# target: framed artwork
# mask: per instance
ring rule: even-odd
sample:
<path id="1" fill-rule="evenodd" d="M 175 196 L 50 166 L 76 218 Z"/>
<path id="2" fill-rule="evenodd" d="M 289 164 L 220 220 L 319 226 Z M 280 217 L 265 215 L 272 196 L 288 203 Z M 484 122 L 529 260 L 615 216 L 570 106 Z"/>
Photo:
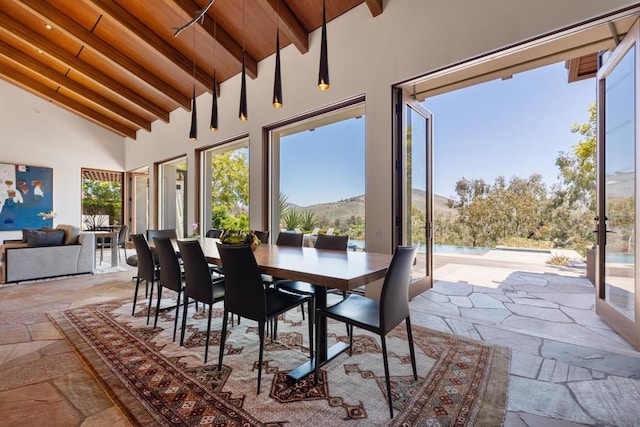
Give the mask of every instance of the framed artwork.
<path id="1" fill-rule="evenodd" d="M 53 173 L 52 168 L 0 163 L 0 231 L 20 230 L 24 228 L 32 228 L 53 227 L 53 207 L 52 188 Z"/>

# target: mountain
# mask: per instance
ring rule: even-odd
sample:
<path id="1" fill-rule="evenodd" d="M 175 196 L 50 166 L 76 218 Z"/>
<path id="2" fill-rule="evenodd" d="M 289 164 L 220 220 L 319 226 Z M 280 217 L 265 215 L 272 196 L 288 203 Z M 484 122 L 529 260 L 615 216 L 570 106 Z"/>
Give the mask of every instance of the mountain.
<path id="1" fill-rule="evenodd" d="M 301 211 L 311 211 L 320 219 L 325 218 L 331 223 L 338 219 L 342 222 L 352 217 L 359 217 L 364 218 L 365 214 L 365 195 L 360 195 L 351 198 L 329 203 L 323 203 L 306 206 L 301 206 L 293 204 L 288 204 L 289 208 L 297 209 Z M 449 199 L 438 195 L 434 195 L 434 215 L 438 212 L 451 212 L 455 215 L 456 210 L 448 207 Z M 415 188 L 412 192 L 413 203 L 421 210 L 425 210 L 426 200 L 426 192 Z"/>

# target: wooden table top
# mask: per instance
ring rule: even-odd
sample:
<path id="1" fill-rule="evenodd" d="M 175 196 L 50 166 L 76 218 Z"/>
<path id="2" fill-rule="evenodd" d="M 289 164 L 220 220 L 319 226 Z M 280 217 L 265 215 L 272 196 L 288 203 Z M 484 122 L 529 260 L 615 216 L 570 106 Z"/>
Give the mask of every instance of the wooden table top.
<path id="1" fill-rule="evenodd" d="M 366 252 L 323 250 L 313 248 L 280 246 L 268 244 L 261 244 L 254 253 L 257 262 L 262 273 L 281 278 L 304 281 L 317 285 L 344 290 L 351 290 L 384 277 L 392 259 L 392 255 Z M 208 262 L 218 265 L 222 265 L 217 248 L 218 239 L 208 238 L 200 238 L 201 245 Z"/>

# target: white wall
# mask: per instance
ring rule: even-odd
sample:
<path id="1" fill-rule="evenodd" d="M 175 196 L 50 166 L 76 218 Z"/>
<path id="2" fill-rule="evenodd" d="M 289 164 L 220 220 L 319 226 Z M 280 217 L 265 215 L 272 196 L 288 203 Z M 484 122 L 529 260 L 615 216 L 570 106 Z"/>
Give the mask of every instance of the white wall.
<path id="1" fill-rule="evenodd" d="M 179 110 L 171 114 L 170 124 L 154 123 L 151 133 L 142 131 L 136 141 L 128 140 L 126 146 L 126 166 L 128 170 L 187 153 L 191 171 L 195 164 L 194 148 L 249 133 L 250 137 L 250 173 L 251 227 L 261 228 L 261 187 L 262 127 L 340 101 L 362 94 L 366 94 L 366 194 L 367 250 L 382 252 L 391 252 L 392 222 L 392 190 L 391 179 L 392 139 L 391 88 L 394 84 L 442 67 L 634 4 L 623 0 L 540 0 L 491 0 L 479 1 L 457 0 L 384 0 L 384 14 L 373 18 L 364 3 L 328 24 L 329 59 L 331 87 L 326 93 L 316 90 L 319 54 L 320 30 L 310 35 L 309 53 L 302 55 L 291 45 L 282 50 L 282 63 L 284 108 L 277 110 L 270 105 L 273 81 L 274 55 L 266 59 L 258 65 L 258 78 L 248 81 L 249 122 L 242 123 L 237 118 L 240 80 L 239 75 L 223 83 L 218 103 L 220 111 L 220 131 L 214 134 L 208 130 L 211 99 L 209 93 L 198 97 L 199 140 L 194 143 L 187 139 L 191 118 L 188 112 Z M 188 197 L 190 207 L 195 197 L 192 173 Z M 195 214 L 190 211 L 187 221 L 192 222 Z"/>
<path id="2" fill-rule="evenodd" d="M 124 149 L 125 139 L 59 107 L 6 82 L 0 80 L 0 163 L 21 164 L 53 168 L 53 209 L 57 214 L 54 224 L 72 224 L 81 226 L 81 168 L 85 167 L 120 171 L 124 170 Z M 0 232 L 0 240 L 21 238 L 21 231 Z"/>

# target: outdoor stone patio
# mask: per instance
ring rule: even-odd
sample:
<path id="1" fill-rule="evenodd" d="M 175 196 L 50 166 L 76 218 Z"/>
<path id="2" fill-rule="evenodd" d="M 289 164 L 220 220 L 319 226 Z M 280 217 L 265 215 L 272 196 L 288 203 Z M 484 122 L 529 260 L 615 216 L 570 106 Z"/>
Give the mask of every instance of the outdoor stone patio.
<path id="1" fill-rule="evenodd" d="M 584 277 L 585 271 L 582 267 L 563 268 L 546 265 L 542 259 L 521 258 L 514 252 L 509 259 L 510 268 L 503 268 L 496 264 L 464 259 L 458 264 L 449 262 L 433 272 L 436 282 L 433 289 L 413 299 L 410 303 L 413 323 L 510 347 L 512 352 L 506 426 L 573 426 L 577 425 L 616 426 L 640 426 L 640 355 L 595 314 L 594 286 Z M 514 264 L 519 262 L 521 268 L 513 270 Z"/>

